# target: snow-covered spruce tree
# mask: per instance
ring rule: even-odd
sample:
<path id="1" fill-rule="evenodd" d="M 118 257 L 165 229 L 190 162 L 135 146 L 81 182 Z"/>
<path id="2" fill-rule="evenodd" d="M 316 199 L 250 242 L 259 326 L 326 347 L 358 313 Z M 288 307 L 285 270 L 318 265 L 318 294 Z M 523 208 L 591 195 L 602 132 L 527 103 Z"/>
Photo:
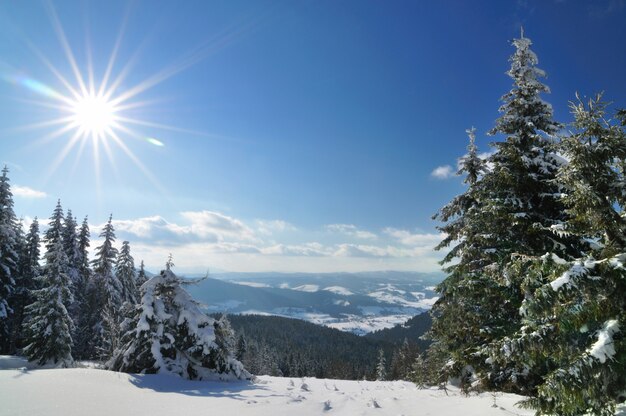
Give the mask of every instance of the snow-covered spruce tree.
<path id="1" fill-rule="evenodd" d="M 376 368 L 376 380 L 379 381 L 385 381 L 387 377 L 386 362 L 384 351 L 380 348 L 379 353 L 378 362 Z"/>
<path id="2" fill-rule="evenodd" d="M 513 360 L 490 360 L 490 346 L 517 331 L 522 324 L 518 310 L 524 299 L 532 293 L 533 289 L 542 285 L 544 281 L 531 279 L 524 268 L 528 265 L 514 261 L 519 256 L 533 256 L 553 252 L 562 258 L 571 259 L 580 254 L 580 247 L 567 235 L 553 232 L 563 225 L 567 218 L 560 195 L 563 191 L 554 178 L 563 160 L 555 153 L 555 143 L 552 137 L 560 127 L 553 119 L 551 106 L 542 100 L 540 95 L 550 90 L 538 80 L 546 74 L 536 66 L 538 59 L 530 47 L 532 42 L 523 36 L 513 41 L 516 50 L 511 59 L 511 67 L 507 74 L 514 80 L 513 89 L 502 97 L 501 115 L 490 134 L 503 134 L 504 140 L 493 144 L 495 152 L 488 160 L 489 169 L 467 190 L 479 204 L 465 212 L 458 231 L 452 226 L 447 229 L 454 232 L 451 242 L 458 236 L 462 237 L 462 245 L 453 248 L 443 263 L 458 259 L 458 264 L 452 266 L 449 277 L 438 287 L 442 292 L 442 299 L 434 309 L 435 324 L 433 330 L 434 337 L 448 349 L 453 359 L 449 368 L 461 376 L 465 373 L 477 377 L 482 387 L 529 393 L 540 382 L 546 370 L 541 363 L 537 366 Z M 455 222 L 448 218 L 446 226 Z"/>
<path id="3" fill-rule="evenodd" d="M 564 259 L 552 251 L 538 258 L 529 259 L 529 275 L 547 283 L 533 290 L 532 296 L 527 297 L 521 308 L 524 326 L 513 336 L 503 342 L 494 359 L 501 359 L 505 355 L 533 364 L 542 362 L 548 372 L 533 398 L 526 401 L 525 405 L 544 415 L 557 414 L 567 416 L 586 414 L 605 416 L 613 415 L 616 404 L 626 399 L 626 341 L 623 333 L 626 323 L 626 134 L 624 127 L 626 117 L 622 117 L 622 127 L 605 120 L 606 105 L 598 97 L 585 105 L 581 102 L 571 105 L 575 118 L 572 135 L 563 138 L 563 151 L 569 162 L 559 173 L 559 179 L 569 189 L 564 199 L 570 219 L 561 229 L 587 245 L 586 254 L 574 260 Z"/>
<path id="4" fill-rule="evenodd" d="M 130 253 L 130 246 L 128 241 L 124 241 L 120 250 L 115 267 L 115 275 L 120 284 L 121 292 L 120 294 L 122 303 L 136 304 L 138 302 L 137 293 L 137 281 L 134 263 L 134 260 Z"/>
<path id="5" fill-rule="evenodd" d="M 238 379 L 249 378 L 250 375 L 234 357 L 231 350 L 224 356 L 218 345 L 216 330 L 221 327 L 214 319 L 204 314 L 197 304 L 182 287 L 190 282 L 176 276 L 172 271 L 168 260 L 168 268 L 144 283 L 141 288 L 141 301 L 137 306 L 131 319 L 125 321 L 123 327 L 125 332 L 121 340 L 121 344 L 107 363 L 108 368 L 117 371 L 136 373 L 164 373 L 175 374 L 188 379 Z"/>
<path id="6" fill-rule="evenodd" d="M 243 361 L 248 349 L 246 339 L 243 333 L 240 333 L 240 334 L 237 341 L 236 348 L 235 358 L 240 361 Z"/>
<path id="7" fill-rule="evenodd" d="M 109 328 L 107 331 L 109 339 L 110 349 L 111 353 L 119 347 L 120 340 L 122 335 L 121 327 L 123 320 L 131 316 L 135 306 L 140 298 L 136 282 L 136 273 L 134 265 L 134 260 L 130 253 L 130 246 L 128 241 L 124 241 L 120 250 L 115 266 L 115 276 L 119 283 L 120 287 L 120 292 L 121 306 L 119 310 L 115 310 L 111 308 L 106 308 L 104 316 L 105 328 Z"/>
<path id="8" fill-rule="evenodd" d="M 97 294 L 97 290 L 90 290 L 95 287 L 89 261 L 90 233 L 87 216 L 85 217 L 78 232 L 77 241 L 78 256 L 76 262 L 78 273 L 78 278 L 74 290 L 75 299 L 74 303 L 76 306 L 78 318 L 75 322 L 75 332 L 73 336 L 74 342 L 73 354 L 75 358 L 91 358 L 95 355 L 90 351 L 90 344 L 93 333 L 92 328 L 99 319 L 99 312 L 96 308 L 98 303 Z"/>
<path id="9" fill-rule="evenodd" d="M 145 270 L 144 262 L 143 259 L 140 263 L 140 265 L 139 269 L 137 273 L 136 285 L 137 289 L 137 294 L 139 294 L 139 289 L 148 279 Z"/>
<path id="10" fill-rule="evenodd" d="M 15 288 L 15 281 L 19 258 L 18 251 L 18 247 L 19 243 L 16 231 L 18 224 L 13 208 L 14 204 L 8 174 L 8 168 L 5 166 L 0 177 L 0 353 L 4 353 L 8 352 L 10 341 L 10 336 L 11 330 L 9 324 L 9 315 L 14 311 L 9 303 L 9 299 Z"/>
<path id="11" fill-rule="evenodd" d="M 406 337 L 401 346 L 394 351 L 391 362 L 391 370 L 388 377 L 391 380 L 410 380 L 413 365 L 420 355 L 418 346 L 414 343 L 410 343 Z"/>
<path id="12" fill-rule="evenodd" d="M 11 304 L 14 311 L 12 318 L 12 332 L 10 353 L 14 353 L 23 347 L 23 327 L 24 315 L 26 306 L 34 302 L 34 297 L 33 292 L 37 287 L 37 278 L 41 273 L 41 268 L 39 264 L 40 252 L 40 248 L 39 225 L 36 216 L 30 226 L 27 234 L 24 239 L 24 243 L 20 253 L 18 265 L 18 271 L 16 279 L 16 287 L 11 299 Z"/>
<path id="13" fill-rule="evenodd" d="M 118 255 L 118 251 L 113 245 L 115 241 L 115 231 L 112 222 L 112 216 L 110 216 L 99 237 L 104 239 L 101 245 L 96 248 L 96 253 L 95 258 L 92 263 L 93 270 L 96 280 L 100 280 L 103 288 L 105 292 L 106 302 L 118 307 L 122 302 L 122 287 L 114 272 L 114 267 Z"/>
<path id="14" fill-rule="evenodd" d="M 215 320 L 214 325 L 215 343 L 217 346 L 216 363 L 217 371 L 221 373 L 227 372 L 230 365 L 230 361 L 236 354 L 236 347 L 235 334 L 230 322 L 226 314 L 224 314 L 217 320 Z"/>
<path id="15" fill-rule="evenodd" d="M 12 310 L 7 322 L 9 331 L 8 340 L 8 354 L 14 354 L 16 350 L 15 340 L 22 330 L 19 325 L 23 319 L 24 296 L 24 291 L 21 285 L 20 277 L 22 273 L 21 264 L 25 257 L 26 245 L 22 218 L 17 223 L 15 230 L 15 238 L 16 244 L 14 248 L 17 254 L 16 268 L 13 274 L 14 278 L 14 288 L 12 293 L 7 300 Z"/>
<path id="16" fill-rule="evenodd" d="M 114 266 L 118 253 L 117 249 L 113 246 L 115 239 L 114 227 L 112 223 L 112 215 L 99 236 L 104 239 L 102 244 L 96 248 L 96 255 L 92 263 L 93 271 L 93 280 L 88 287 L 90 303 L 90 308 L 93 308 L 94 313 L 90 331 L 92 336 L 91 341 L 92 346 L 88 348 L 95 357 L 101 359 L 107 359 L 113 351 L 112 340 L 117 339 L 117 333 L 121 321 L 122 287 L 114 272 Z"/>
<path id="17" fill-rule="evenodd" d="M 74 218 L 70 209 L 68 209 L 64 220 L 64 224 L 62 234 L 62 240 L 64 248 L 68 261 L 68 268 L 67 273 L 70 280 L 73 297 L 76 298 L 76 291 L 79 285 L 79 279 L 80 255 L 78 246 L 77 225 L 75 218 Z M 72 305 L 71 312 L 74 319 L 77 317 L 78 310 L 77 312 L 75 305 Z"/>
<path id="18" fill-rule="evenodd" d="M 437 251 L 452 246 L 442 261 L 443 265 L 453 263 L 443 270 L 449 275 L 437 287 L 440 297 L 432 309 L 433 323 L 430 335 L 435 341 L 429 351 L 429 355 L 439 355 L 444 352 L 450 356 L 450 365 L 446 367 L 444 377 L 451 376 L 456 377 L 463 372 L 468 364 L 468 351 L 485 343 L 485 336 L 478 323 L 479 316 L 484 313 L 481 300 L 495 284 L 491 279 L 487 279 L 481 272 L 485 265 L 491 262 L 490 251 L 485 250 L 484 232 L 486 225 L 481 214 L 481 184 L 479 180 L 486 171 L 485 163 L 478 155 L 478 151 L 475 141 L 475 128 L 467 130 L 469 141 L 466 155 L 460 159 L 460 168 L 457 174 L 465 176 L 466 192 L 456 197 L 432 217 L 445 223 L 437 228 L 447 236 L 436 247 Z"/>
<path id="19" fill-rule="evenodd" d="M 87 281 L 91 273 L 91 271 L 89 263 L 88 250 L 90 246 L 90 236 L 91 236 L 87 217 L 85 217 L 81 225 L 80 230 L 78 234 L 78 257 L 77 261 L 80 279 L 83 282 Z"/>
<path id="20" fill-rule="evenodd" d="M 64 215 L 60 199 L 59 199 L 54 209 L 49 222 L 49 226 L 44 235 L 44 241 L 46 250 L 49 250 L 56 245 L 57 241 L 63 243 Z"/>
<path id="21" fill-rule="evenodd" d="M 52 364 L 62 367 L 67 367 L 73 365 L 73 359 L 71 353 L 72 338 L 71 337 L 72 321 L 66 307 L 71 301 L 70 282 L 67 273 L 67 260 L 60 237 L 56 241 L 47 251 L 44 257 L 46 261 L 43 274 L 39 279 L 40 288 L 34 292 L 36 301 L 26 308 L 27 318 L 24 325 L 27 344 L 23 351 L 30 361 L 36 361 L 40 365 Z"/>

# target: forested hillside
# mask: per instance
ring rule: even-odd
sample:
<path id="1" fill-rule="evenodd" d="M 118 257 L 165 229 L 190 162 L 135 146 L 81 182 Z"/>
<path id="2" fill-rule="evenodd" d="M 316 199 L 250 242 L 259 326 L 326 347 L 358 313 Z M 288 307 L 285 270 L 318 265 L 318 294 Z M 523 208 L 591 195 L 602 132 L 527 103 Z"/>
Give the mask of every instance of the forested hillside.
<path id="1" fill-rule="evenodd" d="M 237 337 L 237 353 L 246 368 L 254 374 L 282 375 L 292 377 L 312 376 L 322 378 L 349 379 L 375 378 L 375 366 L 377 362 L 379 349 L 383 349 L 390 358 L 395 347 L 392 343 L 358 336 L 353 334 L 295 319 L 272 316 L 248 315 L 228 315 Z M 241 346 L 243 341 L 245 346 L 242 353 Z"/>

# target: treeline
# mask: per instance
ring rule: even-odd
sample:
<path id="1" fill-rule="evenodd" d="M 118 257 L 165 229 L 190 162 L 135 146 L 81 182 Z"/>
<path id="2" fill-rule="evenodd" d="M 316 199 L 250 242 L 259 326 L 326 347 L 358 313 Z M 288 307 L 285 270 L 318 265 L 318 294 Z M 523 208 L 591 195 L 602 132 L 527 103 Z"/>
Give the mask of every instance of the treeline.
<path id="1" fill-rule="evenodd" d="M 2 353 L 14 354 L 19 351 L 43 363 L 54 357 L 69 364 L 74 359 L 102 359 L 112 354 L 114 333 L 121 320 L 122 307 L 125 303 L 136 304 L 139 297 L 139 287 L 146 279 L 142 263 L 137 273 L 128 241 L 124 241 L 119 251 L 114 247 L 115 237 L 111 217 L 100 234 L 102 241 L 93 260 L 89 260 L 90 234 L 87 216 L 79 226 L 70 209 L 65 215 L 59 200 L 50 218 L 47 230 L 41 236 L 37 217 L 32 222 L 26 235 L 15 215 L 7 168 L 5 167 L 0 178 L 0 349 Z M 53 345 L 47 339 L 56 339 Z M 40 242 L 45 249 L 41 253 Z"/>
<path id="2" fill-rule="evenodd" d="M 79 228 L 70 210 L 65 215 L 59 200 L 50 218 L 47 229 L 41 238 L 37 217 L 33 220 L 26 235 L 16 215 L 6 166 L 0 178 L 0 354 L 22 354 L 41 365 L 68 367 L 74 365 L 74 359 L 98 360 L 105 363 L 106 368 L 118 371 L 149 373 L 169 373 L 192 379 L 221 378 L 247 378 L 251 376 L 234 357 L 234 334 L 227 320 L 216 320 L 204 314 L 184 288 L 190 281 L 176 276 L 172 271 L 173 264 L 171 255 L 161 273 L 148 280 L 142 263 L 136 271 L 128 240 L 123 242 L 119 251 L 115 246 L 115 232 L 111 216 L 100 234 L 102 242 L 95 250 L 95 258 L 89 261 L 90 232 L 86 217 Z M 40 253 L 40 239 L 44 245 L 45 251 Z"/>
<path id="3" fill-rule="evenodd" d="M 385 358 L 385 379 L 409 379 L 408 371 L 416 360 L 420 350 L 414 341 L 408 339 L 395 343 L 384 340 L 358 336 L 354 334 L 296 319 L 273 316 L 249 315 L 229 315 L 229 319 L 237 335 L 236 356 L 252 374 L 292 377 L 310 377 L 353 380 L 358 379 L 376 379 L 381 350 Z"/>
<path id="4" fill-rule="evenodd" d="M 457 377 L 466 388 L 511 391 L 531 396 L 524 404 L 542 414 L 576 415 L 580 414 L 613 415 L 616 404 L 626 400 L 626 349 L 624 333 L 626 322 L 626 147 L 626 111 L 612 111 L 600 95 L 585 101 L 578 98 L 570 105 L 574 121 L 565 126 L 554 120 L 551 106 L 540 97 L 550 89 L 539 80 L 546 74 L 536 66 L 538 62 L 529 39 L 523 36 L 513 42 L 515 49 L 508 74 L 513 79 L 513 89 L 502 97 L 501 116 L 489 134 L 505 136 L 503 140 L 493 143 L 493 152 L 485 158 L 480 156 L 475 141 L 475 130 L 470 130 L 468 152 L 460 161 L 459 174 L 464 176 L 467 189 L 439 211 L 435 217 L 444 223 L 438 228 L 447 236 L 437 248 L 450 250 L 444 258 L 447 277 L 437 288 L 441 296 L 432 311 L 434 321 L 431 335 L 435 342 L 429 352 L 429 369 L 437 368 L 429 382 Z"/>

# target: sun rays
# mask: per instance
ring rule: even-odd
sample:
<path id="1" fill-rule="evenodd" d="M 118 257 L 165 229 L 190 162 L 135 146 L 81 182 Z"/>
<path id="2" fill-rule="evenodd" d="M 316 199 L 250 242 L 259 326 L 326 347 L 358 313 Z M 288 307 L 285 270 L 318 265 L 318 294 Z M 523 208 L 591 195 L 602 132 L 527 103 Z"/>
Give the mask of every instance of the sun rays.
<path id="1" fill-rule="evenodd" d="M 234 39 L 249 28 L 244 26 L 236 30 L 226 31 L 184 54 L 165 68 L 155 71 L 133 85 L 127 86 L 128 77 L 139 62 L 139 49 L 124 63 L 120 57 L 125 33 L 129 19 L 129 9 L 125 14 L 108 59 L 100 76 L 94 68 L 91 44 L 87 40 L 84 57 L 86 62 L 81 66 L 52 3 L 46 3 L 47 13 L 69 71 L 64 71 L 55 66 L 46 54 L 29 40 L 25 39 L 26 44 L 48 71 L 51 79 L 46 82 L 22 75 L 20 71 L 3 71 L 2 78 L 35 94 L 39 98 L 20 97 L 19 101 L 28 105 L 37 107 L 44 111 L 45 118 L 16 129 L 34 130 L 41 132 L 34 146 L 42 146 L 52 141 L 64 141 L 61 149 L 53 158 L 47 176 L 50 177 L 74 155 L 74 161 L 70 173 L 75 174 L 79 163 L 90 149 L 93 162 L 96 186 L 100 187 L 102 165 L 107 162 L 114 173 L 118 172 L 116 162 L 121 158 L 131 161 L 160 191 L 162 187 L 137 155 L 131 149 L 130 140 L 161 148 L 166 146 L 165 140 L 153 136 L 153 131 L 175 132 L 179 134 L 198 135 L 209 137 L 213 135 L 162 123 L 145 118 L 147 107 L 155 104 L 156 100 L 147 100 L 142 95 L 177 74 L 204 59 L 211 53 L 232 43 Z M 152 135 L 147 134 L 146 130 L 150 130 Z"/>

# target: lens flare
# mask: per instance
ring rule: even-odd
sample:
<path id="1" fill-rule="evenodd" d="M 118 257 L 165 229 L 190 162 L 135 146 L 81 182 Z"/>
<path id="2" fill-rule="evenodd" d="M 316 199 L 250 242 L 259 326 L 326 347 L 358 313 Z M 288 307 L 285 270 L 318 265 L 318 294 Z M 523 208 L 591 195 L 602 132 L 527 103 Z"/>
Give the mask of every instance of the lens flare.
<path id="1" fill-rule="evenodd" d="M 148 136 L 145 140 L 149 143 L 159 147 L 161 147 L 165 146 L 165 144 L 159 140 L 155 138 L 149 137 Z"/>

